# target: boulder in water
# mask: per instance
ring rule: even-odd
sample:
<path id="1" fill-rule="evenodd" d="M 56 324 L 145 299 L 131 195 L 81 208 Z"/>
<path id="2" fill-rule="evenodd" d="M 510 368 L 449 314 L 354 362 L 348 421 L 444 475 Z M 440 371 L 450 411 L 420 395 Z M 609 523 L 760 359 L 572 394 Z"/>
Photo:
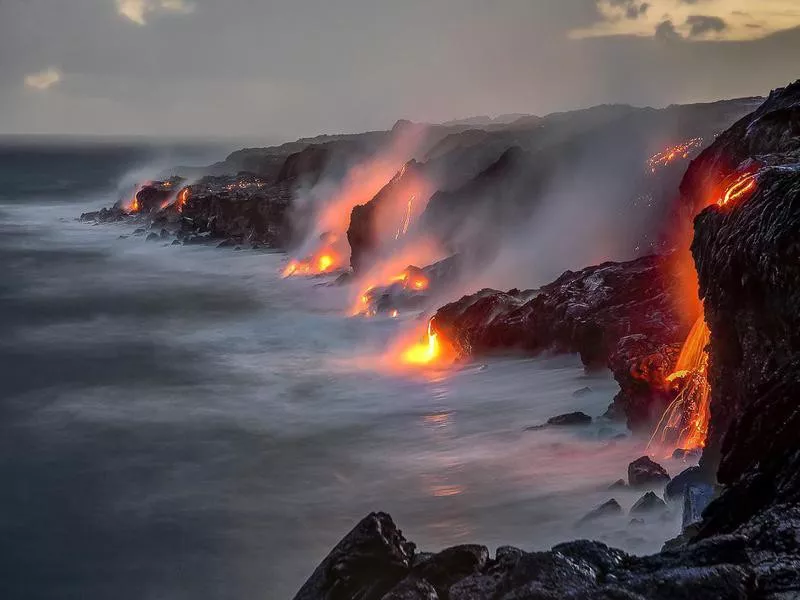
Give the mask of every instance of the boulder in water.
<path id="1" fill-rule="evenodd" d="M 608 517 L 622 514 L 623 510 L 621 506 L 617 501 L 618 500 L 612 498 L 588 513 L 578 521 L 578 525 L 586 522 Z"/>
<path id="2" fill-rule="evenodd" d="M 649 491 L 634 504 L 630 511 L 631 514 L 637 514 L 661 512 L 665 511 L 667 507 L 666 503 L 653 492 Z"/>
<path id="3" fill-rule="evenodd" d="M 646 456 L 643 456 L 630 463 L 628 470 L 628 479 L 629 485 L 636 487 L 653 486 L 658 486 L 666 484 L 670 481 L 670 476 L 663 467 Z"/>

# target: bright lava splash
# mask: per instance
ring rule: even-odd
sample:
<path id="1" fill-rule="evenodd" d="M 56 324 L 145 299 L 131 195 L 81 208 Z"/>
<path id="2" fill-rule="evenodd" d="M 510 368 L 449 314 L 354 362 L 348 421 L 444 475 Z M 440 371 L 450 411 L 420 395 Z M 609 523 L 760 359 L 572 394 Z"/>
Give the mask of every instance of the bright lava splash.
<path id="1" fill-rule="evenodd" d="M 401 358 L 404 363 L 414 365 L 429 365 L 437 361 L 442 355 L 442 348 L 439 338 L 439 334 L 433 331 L 432 320 L 429 320 L 425 339 L 413 345 L 404 351 Z"/>

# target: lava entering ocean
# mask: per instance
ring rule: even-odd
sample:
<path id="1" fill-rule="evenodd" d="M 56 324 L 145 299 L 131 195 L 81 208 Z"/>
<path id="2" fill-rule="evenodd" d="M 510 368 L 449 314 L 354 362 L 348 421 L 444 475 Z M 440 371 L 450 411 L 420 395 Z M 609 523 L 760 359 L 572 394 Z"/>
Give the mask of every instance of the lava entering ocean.
<path id="1" fill-rule="evenodd" d="M 439 332 L 435 331 L 433 325 L 433 319 L 429 319 L 425 335 L 423 339 L 406 348 L 401 355 L 401 361 L 405 364 L 409 365 L 428 366 L 452 362 L 453 358 L 453 354 L 450 349 L 449 345 Z"/>
<path id="2" fill-rule="evenodd" d="M 707 346 L 710 338 L 710 332 L 705 322 L 704 316 L 701 315 L 694 324 L 682 348 L 674 372 L 667 377 L 668 381 L 677 383 L 677 396 L 664 412 L 648 444 L 648 450 L 675 448 L 690 450 L 704 447 L 707 434 L 710 415 L 710 387 L 707 376 L 708 358 Z"/>
<path id="3" fill-rule="evenodd" d="M 677 383 L 677 396 L 664 412 L 652 435 L 647 450 L 654 449 L 677 448 L 687 450 L 699 449 L 705 446 L 710 417 L 710 403 L 711 387 L 708 381 L 707 370 L 709 358 L 707 348 L 710 337 L 710 332 L 702 313 L 695 322 L 682 348 L 674 372 L 667 377 L 667 381 Z M 746 199 L 758 188 L 757 173 L 750 171 L 728 179 L 728 183 L 723 192 L 715 202 L 720 208 Z"/>
<path id="4" fill-rule="evenodd" d="M 320 275 L 330 273 L 340 268 L 345 265 L 345 258 L 346 254 L 340 249 L 341 243 L 337 236 L 329 235 L 323 237 L 320 243 L 320 247 L 311 254 L 302 259 L 291 259 L 282 272 L 283 278 L 299 275 Z"/>

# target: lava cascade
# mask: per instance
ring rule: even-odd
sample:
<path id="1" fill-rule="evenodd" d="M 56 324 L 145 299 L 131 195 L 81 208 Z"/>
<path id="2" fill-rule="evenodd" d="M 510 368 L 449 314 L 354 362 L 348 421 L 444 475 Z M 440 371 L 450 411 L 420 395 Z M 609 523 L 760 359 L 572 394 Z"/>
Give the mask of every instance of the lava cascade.
<path id="1" fill-rule="evenodd" d="M 648 445 L 648 449 L 673 447 L 688 450 L 698 449 L 705 446 L 710 417 L 710 399 L 711 389 L 707 375 L 708 362 L 709 358 L 707 348 L 711 335 L 702 313 L 697 319 L 682 347 L 674 372 L 667 377 L 667 381 L 677 383 L 677 396 L 664 412 L 656 427 Z M 727 184 L 716 201 L 717 206 L 725 207 L 748 198 L 758 188 L 757 173 L 747 172 L 727 180 Z"/>
<path id="2" fill-rule="evenodd" d="M 648 444 L 648 450 L 659 448 L 677 448 L 691 450 L 704 447 L 710 418 L 710 395 L 711 389 L 707 379 L 708 356 L 707 347 L 710 336 L 710 332 L 702 314 L 696 321 L 683 345 L 674 371 L 666 379 L 677 384 L 677 396 L 664 412 Z"/>

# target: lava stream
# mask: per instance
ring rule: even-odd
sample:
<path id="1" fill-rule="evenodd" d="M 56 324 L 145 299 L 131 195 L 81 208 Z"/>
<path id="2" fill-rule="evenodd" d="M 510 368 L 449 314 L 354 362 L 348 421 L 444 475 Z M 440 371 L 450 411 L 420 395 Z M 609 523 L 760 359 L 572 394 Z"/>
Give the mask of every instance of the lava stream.
<path id="1" fill-rule="evenodd" d="M 678 381 L 678 392 L 675 399 L 664 412 L 648 444 L 648 451 L 652 448 L 678 448 L 686 450 L 698 449 L 705 446 L 710 416 L 710 387 L 707 376 L 708 358 L 707 346 L 710 338 L 710 332 L 702 314 L 692 328 L 682 348 L 674 372 L 668 376 L 668 382 Z"/>

